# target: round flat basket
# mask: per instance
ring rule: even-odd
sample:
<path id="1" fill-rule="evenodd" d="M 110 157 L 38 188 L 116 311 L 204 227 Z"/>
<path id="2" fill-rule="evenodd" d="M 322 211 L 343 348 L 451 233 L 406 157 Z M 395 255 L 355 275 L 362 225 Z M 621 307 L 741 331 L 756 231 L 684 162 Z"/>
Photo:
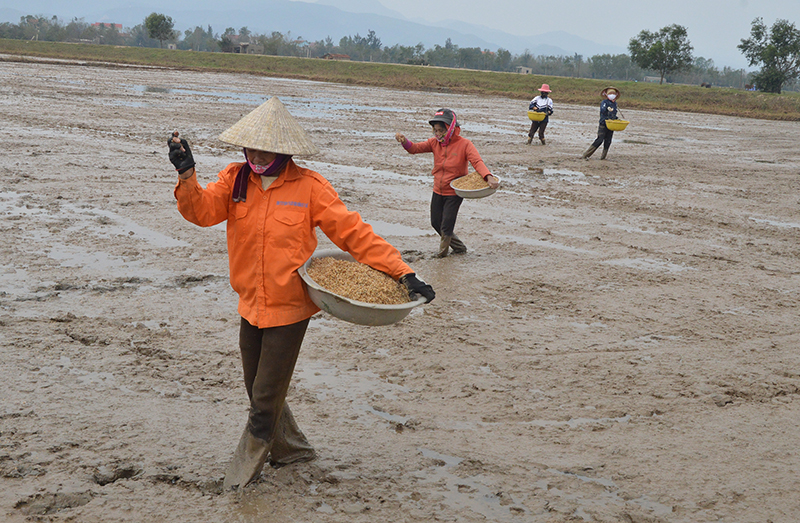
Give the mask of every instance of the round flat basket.
<path id="1" fill-rule="evenodd" d="M 528 116 L 531 121 L 542 121 L 546 118 L 546 114 L 545 112 L 541 112 L 529 110 L 528 112 Z"/>
<path id="2" fill-rule="evenodd" d="M 630 121 L 618 119 L 616 120 L 606 120 L 605 123 L 607 128 L 612 131 L 620 131 L 625 130 Z"/>
<path id="3" fill-rule="evenodd" d="M 390 305 L 368 303 L 350 299 L 333 293 L 323 288 L 311 279 L 307 272 L 307 268 L 314 258 L 332 257 L 340 260 L 355 261 L 349 253 L 338 250 L 322 250 L 314 253 L 297 271 L 306 285 L 310 298 L 319 308 L 340 319 L 356 324 L 372 326 L 389 325 L 400 321 L 407 316 L 414 307 L 425 303 L 425 298 L 420 296 L 414 301 L 402 304 Z"/>
<path id="4" fill-rule="evenodd" d="M 457 180 L 462 178 L 458 178 L 450 182 L 451 186 L 455 191 L 457 195 L 463 198 L 472 198 L 470 199 L 483 198 L 489 196 L 495 193 L 497 189 L 495 189 L 488 187 L 472 190 L 462 189 L 458 188 L 453 185 Z M 500 183 L 500 178 L 496 176 L 495 177 Z"/>

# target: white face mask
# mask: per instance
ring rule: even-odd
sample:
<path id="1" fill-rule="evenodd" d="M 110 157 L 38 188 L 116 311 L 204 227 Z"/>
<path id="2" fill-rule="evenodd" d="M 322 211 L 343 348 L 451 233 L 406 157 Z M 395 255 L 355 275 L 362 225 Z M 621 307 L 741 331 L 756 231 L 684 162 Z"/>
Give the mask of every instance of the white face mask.
<path id="1" fill-rule="evenodd" d="M 613 101 L 616 97 L 618 95 L 614 94 L 608 94 L 607 97 L 609 100 Z"/>

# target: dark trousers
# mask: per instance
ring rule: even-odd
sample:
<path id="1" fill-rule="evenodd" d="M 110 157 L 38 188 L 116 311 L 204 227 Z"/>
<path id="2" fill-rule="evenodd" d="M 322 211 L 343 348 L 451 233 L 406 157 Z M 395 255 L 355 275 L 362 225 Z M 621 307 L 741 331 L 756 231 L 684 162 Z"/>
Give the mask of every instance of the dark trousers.
<path id="1" fill-rule="evenodd" d="M 435 231 L 441 236 L 453 236 L 455 224 L 460 206 L 464 198 L 457 195 L 444 196 L 433 192 L 431 203 L 430 211 L 431 219 L 431 224 Z"/>
<path id="2" fill-rule="evenodd" d="M 606 127 L 605 122 L 599 124 L 597 136 L 596 140 L 592 144 L 593 147 L 599 147 L 602 143 L 604 149 L 608 149 L 610 147 L 614 132 L 610 130 Z"/>
<path id="3" fill-rule="evenodd" d="M 310 319 L 286 326 L 261 329 L 252 325 L 242 317 L 239 342 L 244 373 L 244 379 L 251 406 L 248 422 L 248 428 L 252 435 L 267 442 L 272 442 L 284 407 L 285 399 L 301 345 Z"/>
<path id="4" fill-rule="evenodd" d="M 540 140 L 544 140 L 544 135 L 548 122 L 548 118 L 546 118 L 542 121 L 532 121 L 531 127 L 528 136 L 532 139 L 538 129 L 538 135 Z"/>

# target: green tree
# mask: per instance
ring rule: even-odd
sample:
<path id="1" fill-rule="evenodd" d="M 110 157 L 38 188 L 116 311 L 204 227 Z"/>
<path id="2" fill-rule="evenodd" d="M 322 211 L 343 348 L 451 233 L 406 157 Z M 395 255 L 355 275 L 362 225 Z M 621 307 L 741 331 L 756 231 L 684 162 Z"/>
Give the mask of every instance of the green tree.
<path id="1" fill-rule="evenodd" d="M 571 76 L 576 77 L 581 77 L 581 69 L 584 63 L 583 56 L 579 54 L 575 53 L 572 57 L 567 57 L 564 64 L 572 69 Z"/>
<path id="2" fill-rule="evenodd" d="M 123 40 L 116 27 L 114 24 L 109 24 L 101 23 L 96 30 L 94 41 L 100 44 L 109 45 L 122 45 Z"/>
<path id="3" fill-rule="evenodd" d="M 268 55 L 279 56 L 285 47 L 286 40 L 283 34 L 274 30 L 270 36 L 262 35 L 258 38 L 258 42 L 264 47 L 264 54 Z"/>
<path id="4" fill-rule="evenodd" d="M 494 70 L 505 71 L 510 71 L 511 69 L 512 57 L 511 52 L 505 49 L 501 48 L 496 52 L 495 66 Z"/>
<path id="5" fill-rule="evenodd" d="M 192 30 L 187 29 L 184 33 L 183 41 L 179 43 L 179 48 L 184 49 L 188 49 L 196 51 L 208 51 L 217 50 L 218 46 L 211 27 L 209 24 L 207 31 L 198 25 Z"/>
<path id="6" fill-rule="evenodd" d="M 158 41 L 150 37 L 145 25 L 143 23 L 137 25 L 130 29 L 128 38 L 127 39 L 128 45 L 139 47 L 145 47 L 152 48 L 160 45 Z"/>
<path id="7" fill-rule="evenodd" d="M 791 83 L 800 76 L 800 33 L 793 23 L 789 23 L 787 20 L 779 19 L 768 29 L 761 18 L 757 18 L 752 22 L 750 39 L 742 39 L 738 47 L 749 61 L 749 66 L 761 65 L 761 70 L 753 75 L 754 82 L 760 91 L 780 94 L 785 83 Z"/>
<path id="8" fill-rule="evenodd" d="M 424 60 L 431 65 L 446 67 L 458 67 L 458 46 L 452 43 L 451 39 L 447 37 L 444 48 L 436 43 L 433 49 L 427 50 L 424 54 Z"/>
<path id="9" fill-rule="evenodd" d="M 641 31 L 638 36 L 629 41 L 629 49 L 632 61 L 641 68 L 659 71 L 661 78 L 659 83 L 663 83 L 664 79 L 668 74 L 689 68 L 693 62 L 692 52 L 693 48 L 687 38 L 687 30 L 682 26 L 674 24 L 652 33 L 646 30 Z"/>
<path id="10" fill-rule="evenodd" d="M 174 23 L 171 17 L 161 14 L 153 12 L 145 18 L 144 23 L 150 38 L 155 39 L 159 41 L 159 45 L 163 48 L 163 42 L 175 39 Z"/>

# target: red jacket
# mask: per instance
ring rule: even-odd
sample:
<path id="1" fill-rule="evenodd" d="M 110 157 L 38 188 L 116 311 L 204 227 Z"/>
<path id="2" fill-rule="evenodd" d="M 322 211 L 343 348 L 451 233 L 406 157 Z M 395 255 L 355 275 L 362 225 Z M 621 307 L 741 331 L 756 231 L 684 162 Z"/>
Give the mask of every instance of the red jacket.
<path id="1" fill-rule="evenodd" d="M 291 160 L 267 190 L 262 189 L 260 176 L 250 173 L 246 202 L 232 202 L 232 190 L 236 176 L 243 163 L 231 163 L 218 174 L 218 181 L 209 183 L 204 190 L 198 183 L 195 174 L 186 180 L 179 180 L 174 192 L 179 212 L 190 222 L 207 228 L 227 220 L 227 237 L 231 286 L 239 295 L 238 313 L 253 325 L 262 328 L 292 324 L 310 317 L 320 310 L 310 300 L 305 286 L 297 271 L 312 255 L 317 245 L 316 227 L 320 228 L 338 247 L 350 253 L 358 260 L 397 279 L 413 271 L 402 259 L 399 251 L 374 232 L 371 226 L 363 221 L 358 213 L 349 211 L 329 182 L 316 172 L 298 166 Z"/>
<path id="2" fill-rule="evenodd" d="M 484 163 L 474 144 L 469 140 L 460 136 L 460 127 L 456 127 L 448 145 L 444 147 L 435 137 L 429 138 L 426 142 L 414 143 L 407 140 L 402 146 L 411 154 L 430 152 L 434 153 L 434 166 L 432 172 L 434 179 L 434 185 L 433 192 L 445 196 L 456 194 L 450 185 L 450 181 L 468 174 L 468 163 L 485 179 L 491 173 Z"/>

